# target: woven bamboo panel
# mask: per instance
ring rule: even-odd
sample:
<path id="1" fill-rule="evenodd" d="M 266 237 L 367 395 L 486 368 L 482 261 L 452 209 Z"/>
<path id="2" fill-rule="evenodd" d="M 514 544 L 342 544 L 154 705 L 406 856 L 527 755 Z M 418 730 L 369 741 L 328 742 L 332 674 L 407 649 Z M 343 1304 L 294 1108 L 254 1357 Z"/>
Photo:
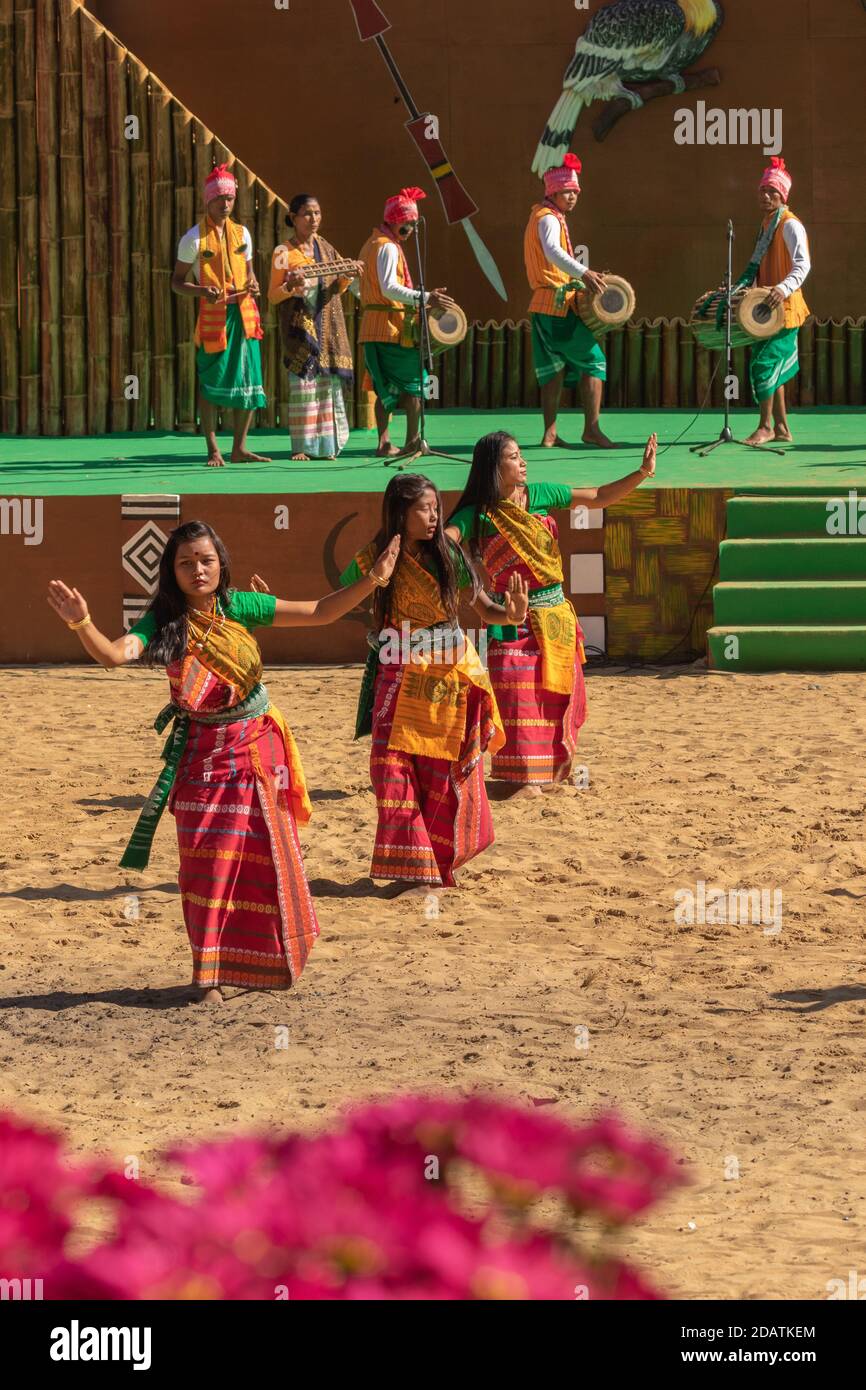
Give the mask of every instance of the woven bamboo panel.
<path id="1" fill-rule="evenodd" d="M 607 601 L 607 653 L 611 658 L 655 660 L 669 655 L 678 660 L 688 660 L 704 653 L 706 629 L 712 625 L 712 580 L 715 572 L 719 543 L 725 536 L 727 490 L 646 489 L 607 509 L 605 528 L 605 593 Z"/>

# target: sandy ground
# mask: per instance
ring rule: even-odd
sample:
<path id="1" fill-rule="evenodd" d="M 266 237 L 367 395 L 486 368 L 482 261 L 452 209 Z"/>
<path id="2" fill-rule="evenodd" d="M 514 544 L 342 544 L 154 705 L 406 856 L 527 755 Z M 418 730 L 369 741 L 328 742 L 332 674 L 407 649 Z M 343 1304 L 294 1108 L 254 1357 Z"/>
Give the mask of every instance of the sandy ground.
<path id="1" fill-rule="evenodd" d="M 0 799 L 1 1100 L 64 1129 L 74 1150 L 139 1156 L 143 1176 L 163 1176 L 158 1150 L 172 1140 L 267 1125 L 310 1127 L 348 1099 L 410 1088 L 489 1087 L 514 1097 L 556 1101 L 549 1111 L 579 1117 L 607 1105 L 666 1140 L 688 1160 L 694 1183 L 652 1214 L 627 1238 L 626 1249 L 674 1297 L 826 1298 L 828 1280 L 866 1269 L 866 1097 L 862 1061 L 866 1020 L 863 675 L 734 676 L 684 670 L 592 675 L 581 752 L 590 786 L 561 788 L 534 802 L 495 804 L 496 845 L 460 873 L 460 889 L 442 895 L 439 919 L 425 917 L 423 899 L 384 901 L 366 878 L 375 816 L 366 768 L 369 744 L 349 741 L 358 670 L 271 671 L 267 685 L 295 728 L 316 810 L 302 838 L 323 932 L 298 989 L 287 995 L 241 995 L 216 1010 L 184 1002 L 190 960 L 177 892 L 173 823 L 166 815 L 146 874 L 120 872 L 116 862 L 157 768 L 161 740 L 149 727 L 165 696 L 164 678 L 152 673 L 65 668 L 0 671 L 0 694 L 11 726 Z M 751 886 L 783 894 L 782 924 L 676 922 L 674 893 L 699 882 L 726 889 Z M 138 921 L 123 914 L 132 893 L 141 905 Z M 288 1027 L 288 1048 L 274 1047 L 278 1027 Z"/>

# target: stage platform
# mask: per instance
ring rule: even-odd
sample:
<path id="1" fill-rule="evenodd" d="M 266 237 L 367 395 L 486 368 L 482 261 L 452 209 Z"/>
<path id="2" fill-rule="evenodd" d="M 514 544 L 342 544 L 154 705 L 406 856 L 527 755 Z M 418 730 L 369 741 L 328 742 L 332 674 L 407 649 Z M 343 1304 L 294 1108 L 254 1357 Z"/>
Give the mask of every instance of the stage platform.
<path id="1" fill-rule="evenodd" d="M 462 488 L 475 440 L 492 429 L 506 429 L 516 436 L 535 477 L 592 487 L 638 466 L 645 440 L 654 428 L 659 434 L 658 488 L 836 489 L 866 475 L 866 409 L 817 408 L 791 414 L 794 443 L 785 447 L 785 458 L 754 449 L 726 445 L 702 459 L 689 452 L 690 445 L 719 436 L 721 416 L 711 409 L 698 418 L 689 410 L 607 411 L 602 420 L 608 435 L 623 445 L 614 451 L 595 450 L 579 444 L 581 417 L 571 412 L 560 420 L 565 437 L 576 441 L 574 450 L 540 448 L 541 418 L 537 411 L 430 410 L 427 433 L 431 447 L 453 452 L 464 464 L 430 458 L 413 464 L 448 492 Z M 204 467 L 201 436 L 157 432 L 76 438 L 8 437 L 0 438 L 0 496 L 112 496 L 149 493 L 198 494 L 300 494 L 382 492 L 390 473 L 373 454 L 374 432 L 355 430 L 338 461 L 312 464 L 293 463 L 286 433 L 253 432 L 250 446 L 273 459 L 268 465 L 228 464 L 224 470 Z M 733 432 L 743 438 L 757 423 L 755 410 L 734 412 Z M 399 419 L 393 436 L 402 443 L 404 424 Z"/>
<path id="2" fill-rule="evenodd" d="M 355 432 L 339 461 L 293 464 L 285 434 L 255 434 L 254 447 L 274 456 L 270 464 L 205 467 L 200 436 L 156 433 L 79 438 L 5 438 L 0 441 L 0 590 L 17 598 L 6 610 L 0 636 L 0 663 L 82 661 L 82 647 L 44 602 L 48 581 L 58 576 L 83 591 L 100 628 L 117 636 L 137 618 L 150 599 L 167 533 L 180 522 L 204 518 L 223 536 L 233 560 L 232 582 L 243 588 L 257 571 L 281 597 L 309 598 L 335 588 L 339 573 L 379 526 L 381 494 L 393 472 L 371 453 L 373 433 Z M 737 493 L 843 498 L 866 483 L 866 410 L 814 410 L 792 413 L 793 442 L 782 456 L 732 444 L 701 460 L 688 446 L 719 434 L 719 413 L 664 410 L 605 413 L 605 428 L 622 445 L 614 450 L 540 448 L 541 420 L 537 412 L 430 411 L 427 438 L 456 456 L 455 460 L 421 459 L 409 467 L 434 477 L 450 507 L 464 485 L 474 442 L 489 429 L 505 428 L 517 436 L 530 466 L 530 477 L 592 487 L 637 468 L 647 435 L 655 428 L 661 437 L 656 479 L 605 512 L 561 514 L 558 521 L 568 590 L 584 628 L 590 652 L 622 661 L 684 661 L 707 653 L 707 631 L 720 620 L 714 611 L 720 545 L 729 533 L 729 500 Z M 262 652 L 269 663 L 361 661 L 365 654 L 366 615 L 360 610 L 331 627 L 262 632 Z M 755 413 L 742 411 L 734 414 L 734 432 L 743 435 L 755 425 Z M 581 418 L 570 413 L 562 418 L 565 437 L 577 438 Z M 866 582 L 866 556 L 853 555 L 857 578 Z M 795 564 L 791 574 L 770 577 L 800 581 Z M 790 560 L 798 564 L 802 547 L 793 547 Z"/>

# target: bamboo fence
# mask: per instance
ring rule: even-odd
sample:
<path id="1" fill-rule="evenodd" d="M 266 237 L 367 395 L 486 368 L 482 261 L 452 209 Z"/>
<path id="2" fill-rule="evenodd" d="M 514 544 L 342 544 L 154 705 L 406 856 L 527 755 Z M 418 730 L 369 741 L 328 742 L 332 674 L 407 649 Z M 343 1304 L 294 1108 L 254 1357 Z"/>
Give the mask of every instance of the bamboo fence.
<path id="1" fill-rule="evenodd" d="M 285 205 L 75 0 L 0 0 L 0 296 L 0 430 L 5 433 L 66 435 L 147 429 L 192 431 L 198 428 L 194 344 L 195 301 L 173 294 L 170 285 L 178 238 L 201 216 L 200 189 L 213 163 L 229 162 L 239 182 L 235 217 L 251 229 L 258 282 L 267 287 L 273 248 L 286 237 Z M 724 385 L 721 356 L 698 347 L 684 318 L 636 320 L 604 340 L 607 363 L 606 406 L 641 408 L 722 406 Z M 430 408 L 502 409 L 539 406 L 528 321 L 473 322 L 462 345 L 436 358 L 437 391 Z M 865 318 L 839 321 L 811 320 L 800 331 L 800 373 L 787 387 L 792 406 L 863 406 Z M 263 367 L 268 406 L 258 413 L 257 425 L 282 429 L 287 421 L 288 379 L 282 363 L 276 317 L 262 293 Z M 372 427 L 371 399 L 359 368 L 347 408 L 352 426 Z M 741 404 L 751 404 L 747 348 L 734 352 Z M 350 294 L 343 299 L 357 364 L 362 364 L 356 301 Z M 565 393 L 565 404 L 579 404 L 577 391 Z"/>

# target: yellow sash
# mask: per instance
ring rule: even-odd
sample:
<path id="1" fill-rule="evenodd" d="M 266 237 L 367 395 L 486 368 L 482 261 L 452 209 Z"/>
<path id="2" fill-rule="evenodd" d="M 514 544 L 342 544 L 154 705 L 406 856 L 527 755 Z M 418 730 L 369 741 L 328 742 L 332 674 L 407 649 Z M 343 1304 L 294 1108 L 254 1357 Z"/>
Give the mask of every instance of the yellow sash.
<path id="1" fill-rule="evenodd" d="M 462 647 L 437 652 L 431 641 L 429 654 L 421 651 L 405 666 L 396 703 L 388 749 L 457 762 L 465 739 L 469 686 L 475 686 L 488 694 L 490 714 L 496 730 L 487 750 L 494 753 L 505 744 L 505 734 L 490 680 L 473 645 L 467 639 Z M 390 584 L 388 622 L 399 634 L 403 621 L 408 622 L 411 632 L 450 621 L 442 603 L 438 580 L 413 557 L 403 551 Z"/>
<path id="2" fill-rule="evenodd" d="M 199 284 L 219 287 L 222 296 L 214 302 L 201 297 L 194 339 L 196 346 L 203 346 L 206 353 L 223 352 L 227 346 L 226 320 L 227 314 L 227 294 L 230 289 L 243 290 L 247 286 L 248 277 L 243 228 L 228 218 L 225 224 L 224 235 L 220 236 L 214 223 L 207 216 L 200 225 Z M 252 295 L 248 293 L 236 301 L 240 311 L 246 338 L 262 338 L 262 333 L 258 308 Z"/>
<path id="3" fill-rule="evenodd" d="M 183 659 L 179 684 L 185 707 L 195 709 L 195 693 L 185 688 L 187 675 L 192 675 L 195 663 L 207 668 L 231 689 L 235 697 L 231 703 L 242 703 L 261 680 L 263 669 L 258 643 L 243 625 L 228 617 L 211 625 L 209 615 L 190 612 L 188 616 L 188 653 Z M 312 812 L 300 756 L 292 734 L 281 711 L 270 702 L 265 713 L 278 725 L 283 736 L 288 762 L 288 793 L 297 824 L 307 824 Z"/>
<path id="4" fill-rule="evenodd" d="M 542 588 L 558 583 L 562 585 L 564 578 L 561 554 L 558 543 L 540 519 L 504 498 L 490 516 L 491 521 L 527 567 Z M 576 647 L 576 619 L 571 603 L 564 599 L 560 604 L 529 610 L 529 622 L 538 643 L 542 659 L 542 685 L 551 692 L 570 695 L 574 687 L 574 662 Z"/>

